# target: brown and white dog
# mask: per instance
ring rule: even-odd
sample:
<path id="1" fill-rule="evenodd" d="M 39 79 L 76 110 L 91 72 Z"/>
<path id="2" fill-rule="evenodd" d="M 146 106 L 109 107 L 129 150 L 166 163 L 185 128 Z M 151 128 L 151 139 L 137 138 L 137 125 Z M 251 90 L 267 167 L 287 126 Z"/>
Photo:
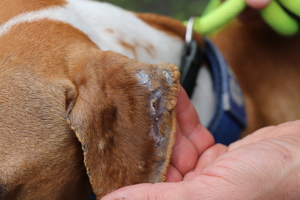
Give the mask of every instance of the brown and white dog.
<path id="1" fill-rule="evenodd" d="M 185 29 L 181 22 L 165 17 L 152 14 L 138 14 L 123 10 L 109 4 L 82 0 L 1 0 L 0 5 L 0 170 L 0 199 L 85 199 L 92 188 L 98 199 L 105 194 L 117 188 L 134 183 L 162 181 L 169 161 L 175 128 L 175 117 L 174 110 L 178 88 L 179 74 L 175 65 L 179 65 L 183 48 Z M 288 38 L 280 37 L 260 21 L 246 25 L 236 23 L 224 30 L 215 37 L 214 41 L 230 64 L 241 85 L 245 97 L 248 125 L 243 134 L 248 134 L 261 127 L 299 118 L 300 86 L 300 61 L 297 54 L 300 50 L 300 35 Z M 211 99 L 201 99 L 201 102 L 194 101 L 196 107 L 210 107 L 205 105 Z M 210 115 L 211 109 L 199 110 L 201 118 Z M 204 44 L 202 37 L 196 34 L 195 39 L 201 48 Z M 203 86 L 210 83 L 203 80 Z"/>

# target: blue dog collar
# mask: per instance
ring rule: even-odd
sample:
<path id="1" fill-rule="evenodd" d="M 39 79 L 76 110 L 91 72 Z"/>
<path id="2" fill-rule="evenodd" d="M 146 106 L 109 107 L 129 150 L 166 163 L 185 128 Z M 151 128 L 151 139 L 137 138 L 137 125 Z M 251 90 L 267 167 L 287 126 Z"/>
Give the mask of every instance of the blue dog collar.
<path id="1" fill-rule="evenodd" d="M 213 135 L 217 143 L 222 143 L 227 145 L 237 140 L 241 132 L 245 127 L 247 123 L 245 110 L 244 99 L 239 85 L 234 75 L 221 54 L 211 41 L 207 39 L 205 41 L 205 58 L 208 63 L 213 78 L 215 98 L 215 110 L 212 118 L 207 128 Z"/>
<path id="2" fill-rule="evenodd" d="M 239 85 L 234 75 L 221 54 L 211 41 L 205 38 L 205 50 L 204 52 L 195 45 L 196 47 L 191 48 L 190 52 L 195 52 L 191 54 L 184 55 L 181 67 L 181 71 L 185 73 L 181 81 L 182 86 L 185 88 L 190 98 L 193 94 L 193 91 L 196 84 L 196 80 L 198 72 L 204 60 L 206 60 L 213 78 L 215 101 L 215 110 L 212 118 L 207 127 L 208 129 L 213 135 L 217 143 L 221 143 L 227 145 L 237 140 L 240 134 L 246 125 L 246 116 L 243 96 Z"/>

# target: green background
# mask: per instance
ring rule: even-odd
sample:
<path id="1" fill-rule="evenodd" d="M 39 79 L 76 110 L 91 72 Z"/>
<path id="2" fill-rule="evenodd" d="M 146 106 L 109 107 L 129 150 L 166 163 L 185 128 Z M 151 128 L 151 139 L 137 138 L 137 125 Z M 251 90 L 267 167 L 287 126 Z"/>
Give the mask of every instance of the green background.
<path id="1" fill-rule="evenodd" d="M 105 0 L 105 1 L 119 6 L 123 8 L 137 12 L 148 12 L 160 14 L 165 15 L 182 20 L 187 20 L 190 16 L 195 15 L 200 15 L 201 13 L 204 9 L 207 4 L 208 0 Z"/>

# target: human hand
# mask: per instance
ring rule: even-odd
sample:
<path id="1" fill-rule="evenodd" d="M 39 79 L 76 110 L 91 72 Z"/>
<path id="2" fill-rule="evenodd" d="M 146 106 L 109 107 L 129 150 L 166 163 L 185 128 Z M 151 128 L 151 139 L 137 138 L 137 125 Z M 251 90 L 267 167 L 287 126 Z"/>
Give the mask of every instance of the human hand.
<path id="1" fill-rule="evenodd" d="M 275 126 L 263 128 L 232 144 L 228 147 L 228 151 L 218 157 L 212 147 L 202 154 L 195 169 L 185 175 L 184 180 L 198 180 L 198 193 L 185 199 L 300 199 L 299 183 L 300 179 L 300 171 L 299 167 L 300 163 L 300 120 Z M 203 164 L 202 160 L 207 160 L 207 156 L 212 162 Z M 201 189 L 206 191 L 199 191 Z"/>

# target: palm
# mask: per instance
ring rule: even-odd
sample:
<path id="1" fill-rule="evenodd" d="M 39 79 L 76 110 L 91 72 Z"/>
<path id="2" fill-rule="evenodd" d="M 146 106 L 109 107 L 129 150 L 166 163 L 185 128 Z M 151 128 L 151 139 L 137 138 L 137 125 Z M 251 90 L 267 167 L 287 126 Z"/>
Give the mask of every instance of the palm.
<path id="1" fill-rule="evenodd" d="M 220 197 L 217 199 L 296 199 L 300 196 L 297 187 L 299 180 L 299 171 L 300 159 L 298 159 L 300 152 L 300 121 L 296 121 L 283 124 L 279 126 L 269 127 L 262 129 L 243 139 L 227 147 L 219 144 L 212 146 L 205 151 L 199 158 L 195 168 L 187 172 L 183 177 L 184 182 L 189 183 L 188 191 L 192 192 L 203 188 L 206 192 L 200 191 L 193 198 L 192 196 L 188 199 L 204 199 L 214 197 Z M 238 194 L 233 198 L 232 194 Z"/>

